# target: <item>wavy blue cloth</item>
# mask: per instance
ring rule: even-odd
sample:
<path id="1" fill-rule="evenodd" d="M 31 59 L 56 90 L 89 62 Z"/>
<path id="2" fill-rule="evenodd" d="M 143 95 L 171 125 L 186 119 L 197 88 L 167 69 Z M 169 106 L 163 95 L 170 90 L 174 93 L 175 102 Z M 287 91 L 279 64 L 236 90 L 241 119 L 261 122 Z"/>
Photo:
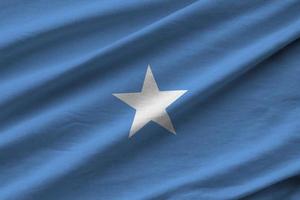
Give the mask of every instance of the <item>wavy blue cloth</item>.
<path id="1" fill-rule="evenodd" d="M 300 200 L 300 40 L 300 0 L 248 0 L 244 1 L 230 0 L 126 0 L 79 1 L 62 0 L 0 0 L 0 200 L 232 200 L 236 199 L 257 200 Z M 150 64 L 160 90 L 189 90 L 186 94 L 167 109 L 178 134 L 174 135 L 155 123 L 149 123 L 130 139 L 128 135 L 135 111 L 111 94 L 115 93 L 140 91 L 148 64 Z"/>

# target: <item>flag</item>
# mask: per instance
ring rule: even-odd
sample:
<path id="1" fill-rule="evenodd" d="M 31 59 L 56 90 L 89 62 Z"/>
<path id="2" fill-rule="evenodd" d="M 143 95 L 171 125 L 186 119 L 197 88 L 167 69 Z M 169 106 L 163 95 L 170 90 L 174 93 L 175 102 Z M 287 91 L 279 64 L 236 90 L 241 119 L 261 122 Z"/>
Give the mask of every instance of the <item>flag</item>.
<path id="1" fill-rule="evenodd" d="M 1 0 L 0 5 L 0 200 L 238 200 L 300 200 L 300 5 L 300 0 L 248 0 L 244 1 L 228 0 L 139 0 L 65 1 L 55 0 L 49 1 Z"/>

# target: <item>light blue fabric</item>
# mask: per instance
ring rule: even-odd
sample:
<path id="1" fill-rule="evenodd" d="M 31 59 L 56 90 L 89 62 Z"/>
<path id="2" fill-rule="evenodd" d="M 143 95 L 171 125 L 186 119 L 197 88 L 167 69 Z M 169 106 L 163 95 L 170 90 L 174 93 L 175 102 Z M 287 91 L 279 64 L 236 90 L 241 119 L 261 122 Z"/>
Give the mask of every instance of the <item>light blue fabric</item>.
<path id="1" fill-rule="evenodd" d="M 230 0 L 126 0 L 76 0 L 31 0 L 0 0 L 0 200 L 231 200 L 235 199 L 264 200 L 300 200 L 300 40 L 300 0 L 248 0 L 244 1 Z M 148 64 L 150 64 L 160 90 L 189 90 L 186 94 L 167 109 L 177 133 L 175 136 L 155 123 L 149 123 L 130 139 L 128 135 L 135 111 L 111 94 L 125 92 L 140 92 Z"/>

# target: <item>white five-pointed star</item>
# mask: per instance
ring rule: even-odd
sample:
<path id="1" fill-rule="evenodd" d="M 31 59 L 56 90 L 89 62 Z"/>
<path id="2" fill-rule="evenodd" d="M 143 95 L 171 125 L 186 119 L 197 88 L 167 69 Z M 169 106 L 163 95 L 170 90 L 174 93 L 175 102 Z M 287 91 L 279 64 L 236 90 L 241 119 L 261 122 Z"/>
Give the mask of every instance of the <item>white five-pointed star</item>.
<path id="1" fill-rule="evenodd" d="M 170 105 L 186 92 L 188 91 L 185 90 L 160 91 L 157 85 L 152 72 L 149 64 L 148 66 L 143 86 L 142 91 L 138 93 L 117 93 L 113 95 L 126 103 L 130 106 L 137 110 L 136 111 L 132 125 L 130 130 L 129 137 L 133 136 L 135 133 L 145 126 L 148 122 L 153 121 L 157 123 L 168 130 L 174 134 L 176 133 L 170 118 L 166 110 L 166 108 Z"/>

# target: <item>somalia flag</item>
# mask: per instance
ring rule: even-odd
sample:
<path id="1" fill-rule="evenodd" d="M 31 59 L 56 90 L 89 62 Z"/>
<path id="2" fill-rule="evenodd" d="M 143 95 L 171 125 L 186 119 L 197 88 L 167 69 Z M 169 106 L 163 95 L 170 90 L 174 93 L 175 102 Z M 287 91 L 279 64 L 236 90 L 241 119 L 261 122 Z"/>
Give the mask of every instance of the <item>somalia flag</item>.
<path id="1" fill-rule="evenodd" d="M 118 0 L 0 0 L 0 200 L 300 200 L 300 0 Z"/>

